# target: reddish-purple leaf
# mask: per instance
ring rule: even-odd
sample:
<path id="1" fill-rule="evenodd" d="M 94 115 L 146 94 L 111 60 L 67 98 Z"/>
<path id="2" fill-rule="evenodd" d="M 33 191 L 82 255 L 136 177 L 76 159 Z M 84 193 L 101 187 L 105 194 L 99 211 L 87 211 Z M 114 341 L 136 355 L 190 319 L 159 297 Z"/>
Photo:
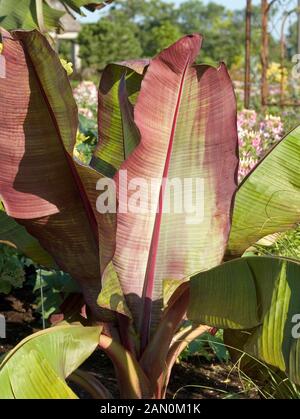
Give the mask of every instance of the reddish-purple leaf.
<path id="1" fill-rule="evenodd" d="M 151 203 L 149 194 L 142 197 L 145 213 L 124 212 L 117 215 L 116 250 L 112 261 L 128 305 L 145 344 L 150 323 L 156 324 L 161 312 L 164 280 L 181 280 L 195 272 L 208 269 L 219 264 L 222 260 L 229 233 L 232 196 L 236 189 L 236 175 L 238 162 L 237 149 L 236 106 L 233 88 L 226 67 L 222 63 L 218 68 L 192 65 L 200 49 L 202 38 L 196 34 L 183 38 L 152 60 L 144 77 L 134 113 L 134 117 L 141 134 L 140 144 L 122 165 L 116 177 L 119 191 L 118 201 L 120 206 L 130 182 L 137 178 L 142 178 L 150 188 L 152 178 L 158 179 L 158 186 L 152 194 Z M 195 181 L 198 177 L 204 186 L 204 194 L 201 198 L 203 213 L 191 220 L 185 211 L 176 214 L 174 210 L 169 213 L 164 212 L 166 194 L 163 178 L 171 180 L 177 178 L 182 182 L 189 177 Z M 126 171 L 127 182 L 121 181 L 121 171 Z M 150 213 L 149 208 L 157 209 L 157 213 Z M 196 192 L 191 196 L 194 200 Z"/>

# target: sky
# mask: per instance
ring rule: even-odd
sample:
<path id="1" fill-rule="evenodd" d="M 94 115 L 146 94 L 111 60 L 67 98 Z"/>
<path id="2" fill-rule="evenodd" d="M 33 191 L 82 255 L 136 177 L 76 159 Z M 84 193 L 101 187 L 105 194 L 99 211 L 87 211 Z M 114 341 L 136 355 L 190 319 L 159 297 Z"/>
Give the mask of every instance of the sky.
<path id="1" fill-rule="evenodd" d="M 215 3 L 221 4 L 231 9 L 242 9 L 244 6 L 245 8 L 246 0 L 214 0 Z M 86 13 L 86 17 L 82 18 L 80 17 L 78 20 L 83 23 L 87 23 L 96 22 L 104 13 L 105 9 L 94 13 L 88 12 Z M 180 4 L 180 3 L 185 0 L 165 0 L 175 3 L 176 5 Z M 260 0 L 253 0 L 253 4 L 255 5 L 260 3 Z M 201 0 L 206 4 L 210 2 L 210 0 L 209 0 Z"/>

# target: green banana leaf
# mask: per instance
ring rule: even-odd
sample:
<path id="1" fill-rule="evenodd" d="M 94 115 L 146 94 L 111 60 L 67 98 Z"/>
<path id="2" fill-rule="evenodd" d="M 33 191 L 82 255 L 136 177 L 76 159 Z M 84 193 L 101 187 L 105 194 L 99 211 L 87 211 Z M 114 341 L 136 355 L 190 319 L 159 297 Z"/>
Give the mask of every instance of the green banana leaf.
<path id="1" fill-rule="evenodd" d="M 264 237 L 277 232 L 286 231 L 297 225 L 300 221 L 300 179 L 299 175 L 300 159 L 300 125 L 279 142 L 250 173 L 239 186 L 235 199 L 231 230 L 227 252 L 230 255 L 241 255 L 248 247 Z"/>
<path id="2" fill-rule="evenodd" d="M 138 95 L 145 70 L 149 63 L 149 60 L 139 60 L 109 64 L 104 70 L 101 79 L 99 89 L 98 117 L 99 137 L 99 143 L 95 150 L 90 165 L 99 172 L 109 177 L 113 177 L 118 169 L 140 142 L 140 134 L 138 129 L 134 122 L 133 115 L 133 105 L 136 101 Z"/>
<path id="3" fill-rule="evenodd" d="M 13 1 L 9 0 L 0 0 L 0 24 L 4 29 L 10 30 L 19 28 L 28 29 L 34 29 L 39 27 L 38 20 L 36 2 L 35 0 L 17 0 Z M 65 10 L 57 10 L 52 8 L 45 2 L 43 2 L 43 14 L 45 27 L 48 29 L 56 28 L 60 27 L 60 18 L 65 14 Z"/>
<path id="4" fill-rule="evenodd" d="M 61 17 L 65 15 L 68 10 L 69 13 L 74 12 L 84 15 L 81 7 L 86 7 L 88 10 L 93 11 L 104 6 L 106 2 L 90 2 L 86 0 L 62 0 L 58 2 L 62 6 L 59 10 L 50 6 L 46 1 L 42 1 L 42 10 L 41 14 L 44 28 L 39 27 L 41 23 L 40 19 L 38 5 L 36 0 L 0 0 L 0 25 L 7 30 L 11 30 L 19 28 L 26 29 L 34 29 L 38 28 L 47 30 L 54 29 L 63 29 L 60 21 Z"/>
<path id="5" fill-rule="evenodd" d="M 199 273 L 191 278 L 190 301 L 188 313 L 188 318 L 193 321 L 225 329 L 250 330 L 244 344 L 244 350 L 251 355 L 285 372 L 295 384 L 300 384 L 300 335 L 299 331 L 300 303 L 300 264 L 295 261 L 283 258 L 259 257 L 243 257 L 223 264 L 209 271 Z"/>
<path id="6" fill-rule="evenodd" d="M 4 359 L 0 365 L 0 399 L 77 399 L 76 395 L 68 386 L 65 379 L 83 363 L 88 358 L 98 345 L 101 329 L 100 327 L 84 327 L 80 325 L 69 325 L 65 324 L 38 332 L 22 340 Z"/>

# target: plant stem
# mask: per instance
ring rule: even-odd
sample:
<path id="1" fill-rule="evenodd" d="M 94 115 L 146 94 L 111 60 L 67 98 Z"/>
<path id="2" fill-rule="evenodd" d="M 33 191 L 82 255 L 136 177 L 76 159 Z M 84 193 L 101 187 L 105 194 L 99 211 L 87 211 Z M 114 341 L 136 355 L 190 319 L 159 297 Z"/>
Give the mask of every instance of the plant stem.
<path id="1" fill-rule="evenodd" d="M 77 370 L 71 374 L 68 379 L 78 385 L 92 396 L 93 399 L 113 399 L 112 395 L 106 387 L 92 374 L 81 370 Z"/>
<path id="2" fill-rule="evenodd" d="M 178 287 L 168 303 L 168 306 L 160 323 L 156 331 L 141 358 L 140 364 L 150 381 L 153 388 L 157 387 L 158 380 L 165 368 L 166 360 L 174 334 L 181 323 L 186 313 L 189 300 L 189 285 L 187 281 Z M 156 393 L 159 392 L 156 388 Z"/>
<path id="3" fill-rule="evenodd" d="M 170 377 L 173 366 L 177 359 L 186 347 L 194 340 L 206 332 L 209 332 L 212 328 L 209 326 L 205 326 L 201 325 L 195 327 L 191 330 L 184 330 L 185 334 L 184 332 L 180 337 L 180 332 L 176 335 L 180 338 L 174 341 L 173 345 L 171 346 L 167 357 L 165 370 L 163 372 L 160 378 L 161 383 L 162 382 L 160 398 L 164 398 L 165 396 Z"/>
<path id="4" fill-rule="evenodd" d="M 153 398 L 153 392 L 151 389 L 150 383 L 147 377 L 137 361 L 128 350 L 108 336 L 102 334 L 100 337 L 99 344 L 100 348 L 107 354 L 114 364 L 119 385 L 121 398 L 126 399 L 132 399 Z"/>

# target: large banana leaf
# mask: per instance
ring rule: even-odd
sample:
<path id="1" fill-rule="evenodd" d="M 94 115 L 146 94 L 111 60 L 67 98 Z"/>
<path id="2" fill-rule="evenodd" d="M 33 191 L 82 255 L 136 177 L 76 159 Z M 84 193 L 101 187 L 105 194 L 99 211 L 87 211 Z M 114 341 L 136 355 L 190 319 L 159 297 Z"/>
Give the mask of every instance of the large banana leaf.
<path id="1" fill-rule="evenodd" d="M 101 79 L 99 89 L 98 114 L 99 143 L 93 155 L 91 166 L 95 168 L 100 172 L 112 178 L 123 162 L 138 145 L 140 138 L 140 134 L 133 120 L 133 104 L 139 91 L 145 68 L 149 63 L 149 60 L 140 60 L 120 63 L 109 64 L 104 70 Z"/>
<path id="2" fill-rule="evenodd" d="M 6 60 L 6 78 L 0 79 L 0 113 L 1 117 L 0 150 L 0 192 L 7 214 L 13 217 L 29 231 L 54 258 L 58 266 L 79 282 L 87 300 L 96 313 L 99 309 L 96 304 L 96 298 L 101 289 L 100 278 L 98 226 L 96 211 L 88 197 L 89 192 L 96 194 L 95 182 L 99 177 L 93 169 L 83 167 L 85 184 L 80 177 L 72 159 L 72 155 L 77 128 L 77 108 L 72 95 L 72 91 L 65 71 L 61 65 L 58 57 L 46 40 L 38 31 L 15 31 L 11 35 L 3 31 L 3 54 Z"/>
<path id="3" fill-rule="evenodd" d="M 35 262 L 43 266 L 49 267 L 53 267 L 55 264 L 52 258 L 41 246 L 38 241 L 27 232 L 25 228 L 18 224 L 14 219 L 10 217 L 6 214 L 2 204 L 0 201 L 0 242 L 4 243 L 17 248 L 21 252 L 32 259 Z"/>
<path id="4" fill-rule="evenodd" d="M 249 335 L 245 337 L 243 349 L 255 357 L 286 372 L 294 383 L 300 384 L 300 337 L 298 332 L 299 328 L 300 298 L 300 266 L 298 262 L 282 258 L 258 257 L 244 257 L 221 265 L 209 271 L 200 273 L 191 278 L 190 285 L 190 301 L 188 316 L 190 320 L 226 329 L 248 330 Z"/>
<path id="5" fill-rule="evenodd" d="M 201 44 L 201 37 L 195 34 L 183 38 L 152 60 L 145 74 L 134 111 L 134 118 L 141 135 L 140 143 L 121 167 L 115 178 L 119 193 L 124 194 L 129 183 L 137 178 L 142 179 L 149 187 L 153 179 L 158 180 L 150 200 L 149 194 L 144 194 L 142 198 L 147 200 L 142 204 L 146 209 L 146 213 L 119 212 L 117 216 L 116 248 L 112 263 L 103 275 L 104 281 L 117 277 L 137 327 L 145 338 L 148 334 L 150 319 L 153 325 L 157 322 L 162 306 L 163 280 L 182 280 L 188 275 L 200 269 L 208 269 L 219 264 L 222 259 L 230 227 L 230 209 L 232 198 L 236 188 L 237 151 L 236 106 L 232 85 L 224 63 L 217 68 L 193 65 Z M 164 179 L 175 179 L 182 181 L 187 178 L 200 178 L 204 185 L 203 216 L 190 220 L 186 213 L 177 213 L 173 210 L 169 213 L 164 212 L 165 196 Z M 127 184 L 120 182 L 119 173 L 127 171 Z"/>
<path id="6" fill-rule="evenodd" d="M 228 253 L 231 255 L 240 255 L 251 245 L 263 237 L 276 232 L 285 231 L 292 228 L 300 222 L 300 178 L 299 174 L 300 160 L 300 126 L 299 126 L 282 139 L 249 174 L 240 185 L 236 195 L 234 206 L 232 225 L 228 247 Z"/>
<path id="7" fill-rule="evenodd" d="M 104 176 L 92 168 L 81 164 L 72 159 L 78 121 L 77 110 L 67 76 L 56 54 L 42 35 L 36 31 L 15 31 L 11 35 L 3 31 L 4 48 L 3 53 L 6 60 L 7 77 L 0 82 L 0 100 L 5 104 L 1 121 L 0 147 L 1 153 L 0 192 L 7 212 L 26 228 L 54 258 L 58 266 L 78 281 L 85 295 L 86 300 L 97 315 L 105 315 L 96 304 L 97 297 L 101 289 L 100 276 L 112 257 L 115 245 L 115 214 L 100 214 L 96 209 L 96 203 L 99 192 L 96 187 L 98 180 Z M 128 101 L 125 87 L 123 101 Z M 119 140 L 123 145 L 124 139 L 120 136 Z M 129 63 L 127 67 L 131 69 L 133 65 Z"/>
<path id="8" fill-rule="evenodd" d="M 0 399 L 73 399 L 78 398 L 66 383 L 65 379 L 85 361 L 97 347 L 101 331 L 101 327 L 84 327 L 80 325 L 61 325 L 34 334 L 26 338 L 17 345 L 4 359 L 0 365 Z"/>
<path id="9" fill-rule="evenodd" d="M 126 62 L 110 64 L 104 69 L 100 83 L 98 97 L 98 134 L 99 142 L 93 154 L 90 165 L 100 173 L 110 178 L 112 178 L 121 164 L 135 148 L 138 144 L 140 139 L 140 134 L 133 120 L 133 105 L 135 102 L 138 94 L 145 69 L 149 63 L 149 60 L 135 60 Z M 116 220 L 116 213 L 107 213 L 102 216 L 101 222 L 102 226 L 99 232 L 100 247 L 101 271 L 103 274 L 104 269 L 111 260 L 115 250 Z"/>

